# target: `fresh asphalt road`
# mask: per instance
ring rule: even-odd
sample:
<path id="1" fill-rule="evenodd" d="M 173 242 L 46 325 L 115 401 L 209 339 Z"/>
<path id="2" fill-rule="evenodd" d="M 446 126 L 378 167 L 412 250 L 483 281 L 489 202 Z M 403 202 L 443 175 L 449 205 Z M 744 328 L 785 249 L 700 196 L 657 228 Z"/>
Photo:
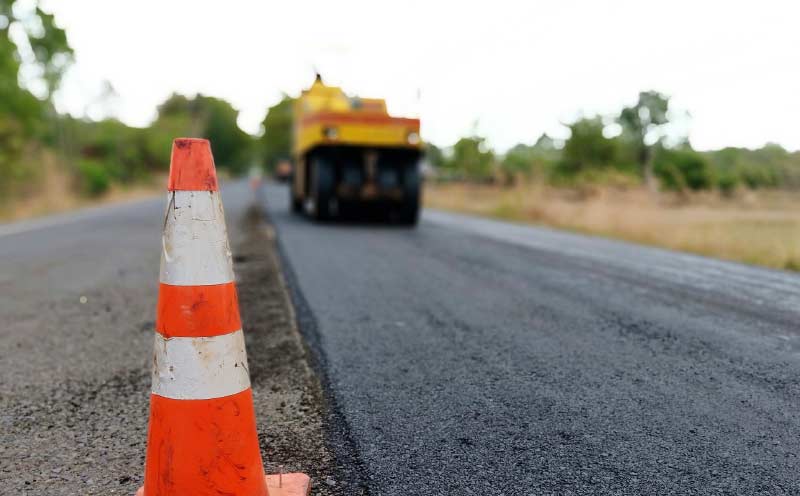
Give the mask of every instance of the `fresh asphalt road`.
<path id="1" fill-rule="evenodd" d="M 703 494 L 800 494 L 800 409 L 798 404 L 800 276 L 559 232 L 428 211 L 417 229 L 351 224 L 318 225 L 288 213 L 285 187 L 269 185 L 264 196 L 277 231 L 300 322 L 331 400 L 331 432 L 342 461 L 368 485 L 370 495 Z M 164 198 L 158 198 L 0 227 L 0 494 L 57 495 L 131 494 L 141 481 L 146 433 L 150 363 Z M 240 182 L 222 189 L 231 237 L 241 235 L 236 226 L 252 195 Z"/>
<path id="2" fill-rule="evenodd" d="M 332 403 L 338 430 L 355 451 L 354 463 L 374 495 L 703 494 L 800 494 L 800 388 L 800 276 L 557 231 L 427 211 L 417 229 L 351 224 L 318 225 L 288 213 L 286 187 L 267 186 L 266 203 L 277 232 L 303 331 L 315 355 Z"/>

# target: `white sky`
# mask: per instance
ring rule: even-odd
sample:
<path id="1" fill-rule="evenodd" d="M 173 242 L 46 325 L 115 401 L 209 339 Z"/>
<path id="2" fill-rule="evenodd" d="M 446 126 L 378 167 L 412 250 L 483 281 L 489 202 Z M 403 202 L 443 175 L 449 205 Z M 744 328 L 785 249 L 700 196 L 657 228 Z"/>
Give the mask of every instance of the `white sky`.
<path id="1" fill-rule="evenodd" d="M 141 0 L 125 2 L 102 0 L 45 0 L 45 6 L 67 31 L 78 61 L 70 71 L 58 99 L 60 108 L 79 115 L 99 115 L 94 103 L 107 79 L 119 94 L 113 112 L 128 124 L 142 126 L 153 120 L 156 105 L 174 91 L 187 94 L 198 92 L 225 98 L 241 111 L 239 126 L 256 134 L 267 107 L 277 102 L 282 92 L 295 95 L 312 81 L 314 65 L 328 82 L 342 86 L 348 93 L 387 98 L 391 112 L 422 117 L 424 138 L 444 146 L 475 129 L 501 151 L 519 142 L 532 143 L 541 132 L 567 137 L 561 124 L 581 114 L 612 113 L 635 100 L 640 90 L 655 89 L 672 96 L 674 108 L 692 114 L 686 123 L 693 145 L 700 149 L 739 146 L 755 147 L 774 141 L 790 149 L 800 149 L 800 2 L 793 0 L 695 0 L 391 1 L 265 1 Z"/>

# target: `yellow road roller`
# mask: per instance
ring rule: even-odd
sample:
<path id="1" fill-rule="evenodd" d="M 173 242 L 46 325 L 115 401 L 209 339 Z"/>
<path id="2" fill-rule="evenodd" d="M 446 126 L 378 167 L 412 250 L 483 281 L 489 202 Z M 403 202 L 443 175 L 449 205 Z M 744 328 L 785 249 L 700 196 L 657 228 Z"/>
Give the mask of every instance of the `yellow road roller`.
<path id="1" fill-rule="evenodd" d="M 318 220 L 326 220 L 348 214 L 378 216 L 383 219 L 408 225 L 416 225 L 419 215 L 421 196 L 420 162 L 423 151 L 419 119 L 395 117 L 388 114 L 385 101 L 381 99 L 350 97 L 338 87 L 325 85 L 319 75 L 310 88 L 304 91 L 293 105 L 293 170 L 291 188 L 291 207 L 294 212 L 304 212 Z"/>

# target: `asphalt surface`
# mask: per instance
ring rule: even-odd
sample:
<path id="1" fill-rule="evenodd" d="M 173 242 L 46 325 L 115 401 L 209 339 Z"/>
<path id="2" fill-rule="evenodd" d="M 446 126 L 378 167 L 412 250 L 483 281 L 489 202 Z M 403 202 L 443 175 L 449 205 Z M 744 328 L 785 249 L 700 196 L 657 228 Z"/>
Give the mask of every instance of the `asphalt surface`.
<path id="1" fill-rule="evenodd" d="M 128 494 L 141 479 L 149 403 L 148 368 L 153 346 L 154 318 L 160 254 L 160 230 L 163 222 L 164 196 L 145 201 L 99 208 L 0 227 L 0 399 L 0 494 L 49 495 Z"/>
<path id="2" fill-rule="evenodd" d="M 143 481 L 155 312 L 165 196 L 152 199 L 0 226 L 0 494 L 33 496 L 133 494 Z M 234 266 L 245 333 L 261 451 L 268 472 L 305 470 L 316 482 L 315 496 L 346 494 L 325 441 L 322 393 L 304 358 L 306 354 L 281 279 L 274 246 L 262 218 L 250 208 L 253 196 L 244 183 L 226 185 L 222 191 L 234 256 Z"/>
<path id="3" fill-rule="evenodd" d="M 800 390 L 800 276 L 551 230 L 428 211 L 417 229 L 353 224 L 317 225 L 288 213 L 285 187 L 268 186 L 265 200 L 277 232 L 302 331 L 311 347 L 335 418 L 334 443 L 353 450 L 352 469 L 360 473 L 373 495 L 704 494 L 800 494 Z"/>
<path id="4" fill-rule="evenodd" d="M 800 417 L 798 404 L 800 276 L 555 231 L 428 211 L 417 229 L 365 224 L 316 224 L 287 213 L 286 187 L 269 185 L 263 197 L 280 243 L 284 274 L 291 288 L 297 319 L 325 391 L 327 410 L 319 405 L 276 285 L 275 269 L 267 260 L 271 241 L 244 231 L 239 222 L 253 197 L 242 182 L 223 189 L 247 338 L 262 450 L 268 470 L 285 458 L 288 470 L 312 471 L 322 494 L 412 495 L 657 494 L 800 494 Z M 163 197 L 0 227 L 0 494 L 57 495 L 130 494 L 142 483 Z M 337 462 L 332 461 L 317 437 L 322 424 Z M 327 422 L 314 417 L 328 411 Z"/>

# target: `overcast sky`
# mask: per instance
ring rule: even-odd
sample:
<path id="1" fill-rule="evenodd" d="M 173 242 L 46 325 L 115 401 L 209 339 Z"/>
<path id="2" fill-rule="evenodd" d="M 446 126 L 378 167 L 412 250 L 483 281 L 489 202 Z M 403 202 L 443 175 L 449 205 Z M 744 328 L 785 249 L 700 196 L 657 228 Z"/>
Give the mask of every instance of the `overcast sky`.
<path id="1" fill-rule="evenodd" d="M 565 123 L 581 114 L 612 113 L 635 100 L 639 90 L 655 89 L 672 96 L 673 107 L 692 116 L 689 121 L 681 120 L 696 148 L 707 149 L 729 146 L 757 147 L 771 141 L 800 150 L 800 2 L 793 0 L 691 0 L 401 1 L 266 1 L 139 0 L 126 2 L 102 0 L 46 0 L 44 5 L 67 31 L 77 59 L 57 100 L 62 111 L 99 116 L 100 109 L 91 106 L 101 92 L 101 81 L 108 80 L 120 95 L 113 110 L 124 122 L 142 127 L 153 119 L 156 105 L 173 92 L 206 94 L 225 98 L 241 111 L 239 125 L 248 132 L 257 133 L 267 106 L 277 103 L 283 92 L 294 95 L 311 83 L 316 66 L 327 82 L 342 86 L 348 93 L 387 98 L 391 112 L 422 117 L 424 138 L 443 146 L 476 129 L 501 151 L 518 142 L 532 143 L 542 132 L 566 138 Z"/>

